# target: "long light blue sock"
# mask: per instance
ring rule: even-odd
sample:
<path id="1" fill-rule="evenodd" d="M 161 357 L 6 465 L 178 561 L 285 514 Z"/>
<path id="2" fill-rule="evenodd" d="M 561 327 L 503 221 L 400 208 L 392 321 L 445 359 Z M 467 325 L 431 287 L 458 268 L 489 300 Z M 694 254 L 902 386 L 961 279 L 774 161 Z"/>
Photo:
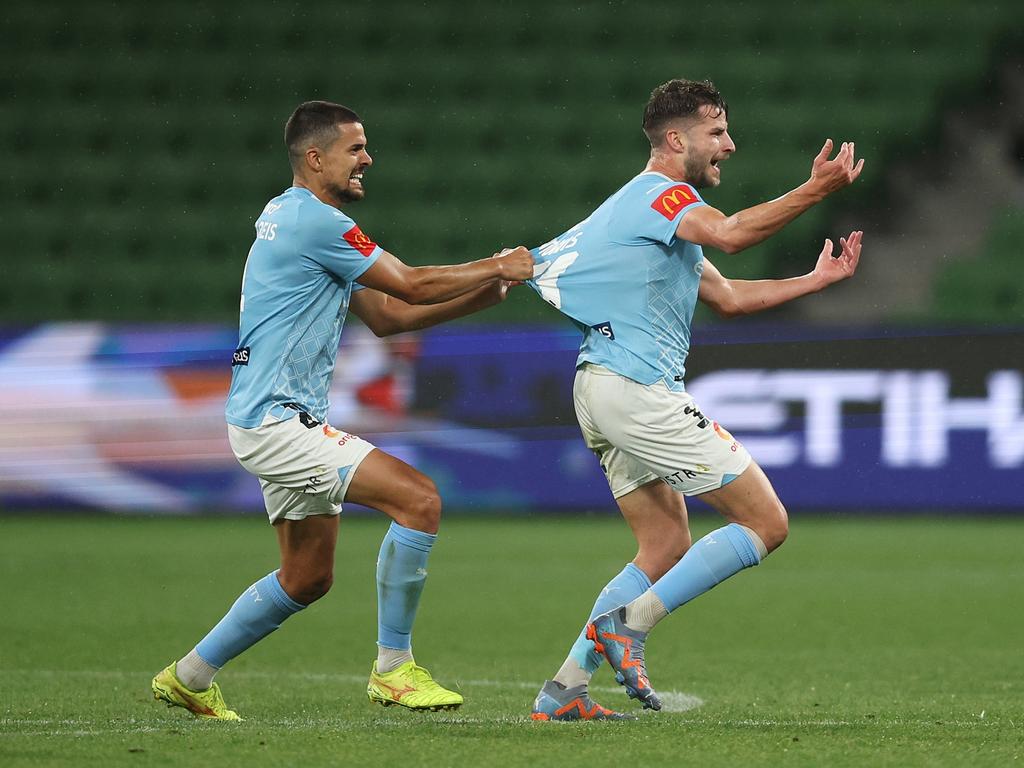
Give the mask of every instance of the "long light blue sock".
<path id="1" fill-rule="evenodd" d="M 279 571 L 274 571 L 253 584 L 238 598 L 223 618 L 197 645 L 195 650 L 204 661 L 216 668 L 222 667 L 229 661 L 278 628 L 283 621 L 306 606 L 291 599 L 281 586 L 277 575 Z"/>
<path id="2" fill-rule="evenodd" d="M 724 527 L 711 532 L 694 544 L 677 564 L 652 586 L 652 590 L 670 612 L 711 589 L 716 585 L 743 569 L 758 565 L 762 559 L 757 546 L 742 525 L 732 523 Z"/>
<path id="3" fill-rule="evenodd" d="M 383 647 L 402 650 L 411 649 L 411 631 L 427 574 L 426 566 L 430 551 L 436 539 L 436 535 L 406 528 L 393 521 L 383 540 L 377 563 L 378 620 L 378 644 Z"/>
<path id="4" fill-rule="evenodd" d="M 628 563 L 621 572 L 610 581 L 599 595 L 588 618 L 588 622 L 597 616 L 627 604 L 651 587 L 651 583 L 645 572 L 633 563 Z M 593 642 L 585 637 L 585 626 L 569 652 L 569 657 L 574 660 L 585 673 L 592 675 L 600 666 L 605 658 L 594 649 Z"/>

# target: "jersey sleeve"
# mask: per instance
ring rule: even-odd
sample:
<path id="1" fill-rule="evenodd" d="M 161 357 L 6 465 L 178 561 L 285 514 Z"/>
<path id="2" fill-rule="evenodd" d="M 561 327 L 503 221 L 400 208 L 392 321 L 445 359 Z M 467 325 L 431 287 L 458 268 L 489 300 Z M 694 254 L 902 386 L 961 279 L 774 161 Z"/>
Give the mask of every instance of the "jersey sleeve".
<path id="1" fill-rule="evenodd" d="M 305 252 L 312 259 L 335 277 L 353 283 L 383 254 L 383 249 L 367 236 L 353 220 L 339 211 L 316 211 L 316 215 L 307 225 L 305 233 L 307 237 Z"/>
<path id="2" fill-rule="evenodd" d="M 636 244 L 641 241 L 654 241 L 669 245 L 674 241 L 676 228 L 681 220 L 690 210 L 706 205 L 692 184 L 653 179 L 647 180 L 641 178 L 635 182 L 630 190 L 618 201 L 611 220 L 610 233 L 615 240 L 627 244 Z"/>

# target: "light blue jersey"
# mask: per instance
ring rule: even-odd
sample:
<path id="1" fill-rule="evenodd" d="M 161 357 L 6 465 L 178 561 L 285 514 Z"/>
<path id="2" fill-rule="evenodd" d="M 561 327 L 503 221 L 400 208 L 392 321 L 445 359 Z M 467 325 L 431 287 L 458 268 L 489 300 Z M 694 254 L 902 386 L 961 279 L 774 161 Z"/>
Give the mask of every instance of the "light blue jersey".
<path id="1" fill-rule="evenodd" d="M 339 210 L 320 201 L 308 189 L 292 187 L 269 202 L 255 222 L 256 238 L 249 252 L 242 281 L 239 346 L 233 357 L 232 379 L 226 407 L 227 422 L 246 429 L 259 426 L 268 415 L 285 420 L 301 409 L 320 422 L 327 419 L 329 386 L 354 283 L 378 258 L 383 250 L 364 235 L 354 221 Z"/>
<path id="2" fill-rule="evenodd" d="M 534 279 L 527 281 L 543 298 L 577 323 L 585 333 L 576 366 L 592 361 L 646 386 L 662 380 L 671 391 L 682 391 L 691 324 L 703 268 L 702 248 L 675 237 L 676 226 L 686 213 L 705 204 L 691 185 L 673 181 L 660 173 L 644 172 L 629 181 L 586 219 L 561 236 L 532 251 L 537 264 Z"/>

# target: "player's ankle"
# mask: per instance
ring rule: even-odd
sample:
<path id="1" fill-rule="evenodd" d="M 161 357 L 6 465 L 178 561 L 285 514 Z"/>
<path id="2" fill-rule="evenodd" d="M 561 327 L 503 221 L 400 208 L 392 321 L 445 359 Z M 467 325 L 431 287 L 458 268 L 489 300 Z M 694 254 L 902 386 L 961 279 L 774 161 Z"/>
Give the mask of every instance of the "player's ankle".
<path id="1" fill-rule="evenodd" d="M 391 672 L 403 664 L 414 660 L 411 649 L 394 649 L 378 645 L 377 672 L 380 674 L 386 674 Z"/>
<path id="2" fill-rule="evenodd" d="M 665 605 L 652 589 L 648 589 L 645 593 L 630 603 L 625 608 L 625 623 L 627 627 L 636 631 L 647 633 L 662 619 L 669 614 Z"/>

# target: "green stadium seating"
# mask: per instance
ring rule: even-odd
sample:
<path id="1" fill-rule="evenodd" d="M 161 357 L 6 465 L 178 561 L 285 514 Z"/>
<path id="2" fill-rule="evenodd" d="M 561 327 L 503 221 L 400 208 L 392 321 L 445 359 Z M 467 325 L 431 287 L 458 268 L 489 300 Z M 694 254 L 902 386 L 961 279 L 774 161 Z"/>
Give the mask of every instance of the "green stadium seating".
<path id="1" fill-rule="evenodd" d="M 988 325 L 1018 325 L 1024 316 L 1024 284 L 1021 279 L 1021 245 L 1024 241 L 1024 211 L 1018 208 L 1008 208 L 997 213 L 987 237 L 978 252 L 949 263 L 938 275 L 933 285 L 933 301 L 934 313 L 937 318 L 949 322 Z"/>
<path id="2" fill-rule="evenodd" d="M 782 193 L 804 180 L 823 138 L 854 139 L 871 162 L 862 182 L 839 199 L 811 211 L 770 242 L 736 258 L 712 255 L 727 274 L 743 277 L 791 274 L 813 257 L 839 208 L 871 203 L 879 191 L 886 162 L 929 142 L 945 104 L 983 96 L 988 74 L 1021 19 L 1011 3 L 938 0 L 926 6 L 868 0 L 859 4 L 719 2 L 705 10 L 682 9 L 674 2 L 575 4 L 534 0 L 467 8 L 456 0 L 282 4 L 271 0 L 231 1 L 201 7 L 165 0 L 136 4 L 53 0 L 5 8 L 0 56 L 0 137 L 9 149 L 0 179 L 6 235 L 12 247 L 0 293 L 0 320 L 11 324 L 70 318 L 235 322 L 241 268 L 259 209 L 291 180 L 281 141 L 284 120 L 299 101 L 313 97 L 343 101 L 363 115 L 376 164 L 366 181 L 371 194 L 353 212 L 366 232 L 411 263 L 453 262 L 485 255 L 506 244 L 538 244 L 572 225 L 643 166 L 647 153 L 640 129 L 641 110 L 651 87 L 673 76 L 712 77 L 730 103 L 731 128 L 740 150 L 727 166 L 725 185 L 706 194 L 709 201 L 728 212 Z M 544 308 L 524 293 L 486 316 L 495 319 L 551 318 Z"/>

